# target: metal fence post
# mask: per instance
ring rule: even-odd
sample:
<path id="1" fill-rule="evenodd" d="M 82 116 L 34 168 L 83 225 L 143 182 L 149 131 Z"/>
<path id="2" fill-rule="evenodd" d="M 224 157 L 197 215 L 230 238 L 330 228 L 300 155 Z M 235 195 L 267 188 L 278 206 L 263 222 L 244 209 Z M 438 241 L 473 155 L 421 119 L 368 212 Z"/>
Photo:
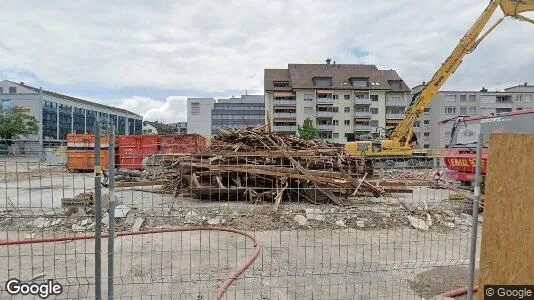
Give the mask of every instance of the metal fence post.
<path id="1" fill-rule="evenodd" d="M 468 299 L 471 300 L 473 299 L 473 291 L 475 276 L 476 247 L 477 245 L 478 222 L 479 202 L 480 196 L 481 174 L 482 152 L 483 135 L 479 132 L 478 139 L 476 159 L 475 182 L 474 190 L 472 198 L 472 213 L 471 236 L 470 248 L 469 261 L 470 259 L 469 270 L 468 295 Z"/>
<path id="2" fill-rule="evenodd" d="M 100 126 L 98 118 L 95 124 L 94 128 L 95 134 L 95 145 L 94 168 L 95 201 L 95 273 L 95 299 L 100 300 L 101 298 L 101 230 L 102 228 L 101 211 L 101 145 Z"/>
<path id="3" fill-rule="evenodd" d="M 114 245 L 115 217 L 115 158 L 115 129 L 114 125 L 111 125 L 109 131 L 110 131 L 109 142 L 109 156 L 110 160 L 109 165 L 109 222 L 108 220 L 109 227 L 108 231 L 109 235 L 108 240 L 108 299 L 113 299 L 114 295 L 114 279 L 113 281 L 114 273 Z"/>

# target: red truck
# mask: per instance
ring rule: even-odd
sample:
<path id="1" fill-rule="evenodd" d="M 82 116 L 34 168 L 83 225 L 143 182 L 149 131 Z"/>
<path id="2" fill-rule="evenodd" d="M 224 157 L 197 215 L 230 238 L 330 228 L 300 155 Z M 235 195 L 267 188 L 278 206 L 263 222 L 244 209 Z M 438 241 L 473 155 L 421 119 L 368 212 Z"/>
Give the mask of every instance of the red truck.
<path id="1" fill-rule="evenodd" d="M 478 136 L 479 131 L 483 134 L 483 146 L 481 172 L 485 176 L 487 163 L 489 135 L 496 132 L 515 133 L 526 133 L 530 134 L 534 133 L 534 109 L 527 109 L 511 112 L 482 116 L 467 117 L 457 118 L 453 127 L 451 142 L 445 152 L 444 160 L 447 169 L 444 173 L 444 179 L 459 182 L 465 186 L 471 186 L 474 181 L 476 162 L 476 152 Z M 447 121 L 443 121 L 442 124 Z"/>

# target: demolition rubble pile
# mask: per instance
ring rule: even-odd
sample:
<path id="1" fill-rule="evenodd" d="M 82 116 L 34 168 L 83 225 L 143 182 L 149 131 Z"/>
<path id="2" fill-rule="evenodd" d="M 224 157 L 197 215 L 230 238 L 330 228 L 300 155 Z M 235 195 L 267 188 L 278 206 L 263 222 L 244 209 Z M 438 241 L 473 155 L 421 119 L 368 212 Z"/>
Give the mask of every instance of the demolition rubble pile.
<path id="1" fill-rule="evenodd" d="M 164 187 L 164 191 L 174 194 L 190 194 L 196 198 L 216 200 L 244 200 L 254 202 L 273 201 L 276 209 L 281 201 L 308 201 L 312 203 L 333 203 L 339 205 L 347 205 L 349 196 L 380 196 L 384 194 L 382 190 L 365 181 L 366 167 L 363 159 L 344 155 L 343 149 L 328 144 L 322 141 L 306 141 L 293 136 L 282 135 L 269 131 L 265 125 L 247 129 L 222 130 L 212 141 L 206 151 L 199 154 L 180 156 L 170 156 L 162 160 L 168 182 Z"/>

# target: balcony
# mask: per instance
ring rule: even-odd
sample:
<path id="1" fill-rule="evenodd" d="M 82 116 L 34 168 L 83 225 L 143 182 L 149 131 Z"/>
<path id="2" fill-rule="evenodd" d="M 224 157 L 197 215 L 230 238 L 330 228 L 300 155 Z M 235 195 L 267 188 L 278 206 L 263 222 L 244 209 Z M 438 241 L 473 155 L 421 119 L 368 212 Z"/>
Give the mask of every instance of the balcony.
<path id="1" fill-rule="evenodd" d="M 318 104 L 333 104 L 333 99 L 331 98 L 317 98 L 316 100 Z"/>
<path id="2" fill-rule="evenodd" d="M 372 114 L 371 113 L 370 111 L 355 111 L 354 116 L 358 118 L 370 118 Z"/>
<path id="3" fill-rule="evenodd" d="M 386 113 L 386 119 L 394 119 L 399 120 L 404 119 L 405 115 L 404 113 Z"/>
<path id="4" fill-rule="evenodd" d="M 323 117 L 330 118 L 334 116 L 334 112 L 330 111 L 317 111 L 317 117 Z"/>
<path id="5" fill-rule="evenodd" d="M 293 125 L 294 126 L 288 125 L 273 125 L 274 131 L 283 132 L 296 132 L 297 130 L 297 126 Z"/>
<path id="6" fill-rule="evenodd" d="M 275 112 L 274 114 L 274 118 L 280 118 L 291 119 L 295 119 L 296 117 L 296 113 L 287 113 Z"/>
<path id="7" fill-rule="evenodd" d="M 355 131 L 369 131 L 373 129 L 373 126 L 369 125 L 366 125 L 356 124 L 354 128 Z"/>
<path id="8" fill-rule="evenodd" d="M 355 98 L 355 105 L 370 105 L 372 101 L 370 98 Z"/>
<path id="9" fill-rule="evenodd" d="M 274 105 L 296 105 L 296 100 L 291 100 L 285 99 L 279 100 L 281 99 L 274 99 L 273 102 Z"/>
<path id="10" fill-rule="evenodd" d="M 406 107 L 407 103 L 402 99 L 387 99 L 386 102 L 386 106 L 393 107 Z"/>
<path id="11" fill-rule="evenodd" d="M 330 124 L 320 124 L 316 126 L 319 131 L 333 131 L 334 129 L 334 125 Z"/>

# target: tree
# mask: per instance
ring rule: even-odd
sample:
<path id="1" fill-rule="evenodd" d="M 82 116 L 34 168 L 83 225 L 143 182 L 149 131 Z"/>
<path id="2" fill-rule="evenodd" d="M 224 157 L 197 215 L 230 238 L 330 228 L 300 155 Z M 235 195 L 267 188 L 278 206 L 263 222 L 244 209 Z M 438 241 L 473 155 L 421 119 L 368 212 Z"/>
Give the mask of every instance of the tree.
<path id="1" fill-rule="evenodd" d="M 27 137 L 29 135 L 33 134 L 37 134 L 39 130 L 38 122 L 35 117 L 28 115 L 24 109 L 20 107 L 14 107 L 7 109 L 5 109 L 0 106 L 0 139 L 8 140 L 8 144 L 12 144 L 9 140 L 17 138 L 21 136 Z"/>
<path id="2" fill-rule="evenodd" d="M 306 118 L 303 125 L 298 125 L 298 134 L 299 138 L 306 140 L 311 140 L 316 138 L 317 134 L 317 129 L 314 127 L 310 118 Z"/>

